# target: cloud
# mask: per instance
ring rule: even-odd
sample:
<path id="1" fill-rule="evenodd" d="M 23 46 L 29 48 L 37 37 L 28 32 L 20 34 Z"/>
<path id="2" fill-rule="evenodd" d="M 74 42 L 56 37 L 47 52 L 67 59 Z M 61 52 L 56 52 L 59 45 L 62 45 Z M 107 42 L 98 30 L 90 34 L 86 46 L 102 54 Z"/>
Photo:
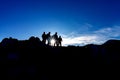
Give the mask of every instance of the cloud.
<path id="1" fill-rule="evenodd" d="M 88 33 L 91 31 L 92 31 L 93 27 L 94 26 L 88 23 L 84 23 L 83 25 L 78 25 L 79 29 L 75 29 L 78 31 L 75 33 L 80 32 L 83 34 Z"/>
<path id="2" fill-rule="evenodd" d="M 84 35 L 84 36 L 70 37 L 63 38 L 63 45 L 81 45 L 82 46 L 88 44 L 101 44 L 103 42 L 99 40 L 101 40 L 101 38 L 96 35 Z"/>
<path id="3" fill-rule="evenodd" d="M 89 44 L 102 44 L 108 40 L 113 39 L 119 39 L 120 37 L 120 26 L 112 26 L 114 27 L 110 27 L 102 28 L 98 30 L 89 32 L 89 35 L 88 33 L 84 34 L 80 34 L 77 32 L 73 32 L 68 35 L 64 35 L 63 38 L 63 42 L 62 42 L 64 46 L 69 45 L 78 45 L 83 46 Z"/>
<path id="4" fill-rule="evenodd" d="M 104 28 L 94 32 L 98 33 L 106 33 L 111 32 L 112 28 L 108 27 L 106 28 Z"/>
<path id="5" fill-rule="evenodd" d="M 115 26 L 111 27 L 108 27 L 100 29 L 96 31 L 95 30 L 95 34 L 97 34 L 105 36 L 108 38 L 116 38 L 120 37 L 120 26 Z"/>

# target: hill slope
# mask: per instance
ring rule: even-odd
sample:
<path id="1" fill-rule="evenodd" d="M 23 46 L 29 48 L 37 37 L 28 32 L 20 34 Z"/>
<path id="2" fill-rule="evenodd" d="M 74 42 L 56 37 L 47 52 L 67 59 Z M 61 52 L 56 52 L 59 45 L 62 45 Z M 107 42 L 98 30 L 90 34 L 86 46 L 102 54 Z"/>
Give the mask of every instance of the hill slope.
<path id="1" fill-rule="evenodd" d="M 21 79 L 19 80 L 30 79 L 38 80 L 39 79 L 44 80 L 48 80 L 52 79 L 56 80 L 67 79 L 73 79 L 77 78 L 82 79 L 84 75 L 85 76 L 89 76 L 89 74 L 93 75 L 97 75 L 95 73 L 91 73 L 91 71 L 94 72 L 93 70 L 97 70 L 94 68 L 98 68 L 95 66 L 108 65 L 119 65 L 120 63 L 120 41 L 118 40 L 110 40 L 105 43 L 101 45 L 97 45 L 89 44 L 91 45 L 82 46 L 74 47 L 76 46 L 60 47 L 54 47 L 43 44 L 38 38 L 32 37 L 28 40 L 26 40 L 20 41 L 16 39 L 8 38 L 3 39 L 3 40 L 0 44 L 0 63 L 4 65 L 7 64 L 7 68 L 8 78 L 13 80 Z M 81 74 L 82 72 L 82 75 L 77 74 L 76 72 L 77 71 Z"/>

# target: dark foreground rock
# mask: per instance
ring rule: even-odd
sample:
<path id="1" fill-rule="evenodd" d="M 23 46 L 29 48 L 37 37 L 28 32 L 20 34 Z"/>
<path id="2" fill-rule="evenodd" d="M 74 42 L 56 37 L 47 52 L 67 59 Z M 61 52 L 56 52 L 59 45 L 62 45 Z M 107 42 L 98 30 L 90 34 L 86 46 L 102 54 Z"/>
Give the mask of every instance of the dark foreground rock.
<path id="1" fill-rule="evenodd" d="M 95 78 L 95 76 L 101 77 L 105 77 L 104 76 L 103 74 L 107 74 L 113 70 L 111 69 L 118 69 L 117 67 L 119 66 L 120 62 L 120 41 L 118 40 L 111 40 L 101 45 L 94 45 L 92 44 L 84 46 L 79 47 L 81 46 L 74 47 L 76 46 L 60 47 L 54 47 L 48 46 L 44 44 L 37 38 L 32 38 L 32 39 L 21 41 L 19 41 L 15 39 L 4 39 L 0 44 L 0 53 L 1 75 L 1 79 L 14 80 L 26 80 L 30 79 L 35 80 L 63 80 L 74 79 L 72 80 L 81 79 L 87 79 L 89 76 L 89 79 Z M 115 66 L 115 68 L 110 68 L 110 66 Z M 102 72 L 102 75 L 98 75 L 98 74 Z"/>

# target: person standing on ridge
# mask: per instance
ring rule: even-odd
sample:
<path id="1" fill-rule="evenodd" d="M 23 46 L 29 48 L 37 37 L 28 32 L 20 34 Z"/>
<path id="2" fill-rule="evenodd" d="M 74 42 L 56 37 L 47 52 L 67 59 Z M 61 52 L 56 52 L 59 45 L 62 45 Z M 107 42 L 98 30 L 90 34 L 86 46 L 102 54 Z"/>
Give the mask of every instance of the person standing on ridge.
<path id="1" fill-rule="evenodd" d="M 62 46 L 62 38 L 63 37 L 59 36 L 58 41 L 58 46 Z"/>
<path id="2" fill-rule="evenodd" d="M 43 32 L 42 37 L 42 41 L 45 45 L 46 43 L 47 36 L 45 32 Z"/>
<path id="3" fill-rule="evenodd" d="M 48 31 L 47 38 L 48 43 L 46 44 L 51 45 L 51 33 L 49 32 Z"/>
<path id="4" fill-rule="evenodd" d="M 56 31 L 54 35 L 53 36 L 53 37 L 55 41 L 54 46 L 58 46 L 58 35 Z"/>

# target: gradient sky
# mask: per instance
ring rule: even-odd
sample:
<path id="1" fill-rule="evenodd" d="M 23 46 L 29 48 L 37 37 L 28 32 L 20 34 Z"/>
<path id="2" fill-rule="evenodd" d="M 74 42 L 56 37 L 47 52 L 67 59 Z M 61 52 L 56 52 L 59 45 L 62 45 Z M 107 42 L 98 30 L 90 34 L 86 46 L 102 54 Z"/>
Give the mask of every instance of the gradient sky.
<path id="1" fill-rule="evenodd" d="M 56 32 L 64 37 L 64 44 L 78 44 L 97 43 L 101 43 L 109 39 L 120 39 L 120 0 L 0 0 L 0 42 L 3 38 L 7 37 L 11 37 L 16 38 L 20 40 L 23 39 L 27 39 L 31 36 L 36 36 L 40 38 L 41 40 L 41 36 L 42 32 L 49 32 L 49 31 L 53 34 Z"/>

